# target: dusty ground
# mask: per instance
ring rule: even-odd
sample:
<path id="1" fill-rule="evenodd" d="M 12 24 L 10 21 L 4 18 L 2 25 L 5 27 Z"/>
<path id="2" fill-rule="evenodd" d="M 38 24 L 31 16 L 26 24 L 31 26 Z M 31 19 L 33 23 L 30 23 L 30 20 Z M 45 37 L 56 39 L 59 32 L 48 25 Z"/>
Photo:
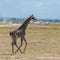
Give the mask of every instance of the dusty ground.
<path id="1" fill-rule="evenodd" d="M 0 60 L 60 60 L 59 56 L 60 58 L 60 25 L 59 24 L 55 25 L 56 24 L 52 25 L 54 24 L 43 24 L 45 25 L 40 24 L 36 25 L 37 24 L 30 24 L 27 29 L 26 32 L 27 32 L 26 35 L 26 39 L 28 43 L 28 44 L 25 54 L 21 54 L 19 51 L 14 55 L 12 55 L 11 48 L 11 41 L 12 41 L 10 36 L 9 35 L 9 31 L 11 31 L 16 29 L 20 26 L 16 26 L 12 27 L 14 26 L 10 27 L 11 26 L 7 27 L 0 27 Z M 17 41 L 18 45 L 20 45 L 20 41 L 19 37 Z M 24 44 L 23 47 L 21 49 L 23 52 Z M 15 46 L 15 52 L 17 48 Z"/>

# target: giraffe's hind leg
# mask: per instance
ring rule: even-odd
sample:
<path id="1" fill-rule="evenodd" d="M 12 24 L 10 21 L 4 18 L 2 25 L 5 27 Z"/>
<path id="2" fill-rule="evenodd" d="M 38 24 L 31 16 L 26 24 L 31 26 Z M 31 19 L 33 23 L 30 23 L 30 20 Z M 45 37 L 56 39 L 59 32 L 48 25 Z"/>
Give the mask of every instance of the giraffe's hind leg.
<path id="1" fill-rule="evenodd" d="M 23 43 L 23 39 L 21 37 L 21 44 L 18 49 L 17 49 L 15 53 L 22 47 Z M 22 54 L 22 51 L 21 52 Z"/>
<path id="2" fill-rule="evenodd" d="M 17 44 L 16 43 L 17 39 L 13 37 L 12 44 L 12 52 L 14 55 L 14 44 L 18 49 L 21 53 L 22 53 Z"/>
<path id="3" fill-rule="evenodd" d="M 14 55 L 14 43 L 12 43 L 12 52 Z"/>
<path id="4" fill-rule="evenodd" d="M 14 54 L 17 52 L 14 53 L 14 44 L 18 49 L 22 54 L 22 51 L 21 51 L 15 41 L 13 44 L 12 42 L 12 53 Z"/>
<path id="5" fill-rule="evenodd" d="M 12 37 L 12 52 L 14 55 L 14 45 L 16 45 L 16 39 L 13 39 Z"/>

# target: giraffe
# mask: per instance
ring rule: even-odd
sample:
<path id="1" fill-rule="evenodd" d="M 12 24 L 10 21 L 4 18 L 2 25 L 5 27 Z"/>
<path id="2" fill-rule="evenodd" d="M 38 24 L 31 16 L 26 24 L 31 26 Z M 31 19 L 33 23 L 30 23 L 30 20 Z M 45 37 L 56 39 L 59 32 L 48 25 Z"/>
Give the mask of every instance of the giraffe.
<path id="1" fill-rule="evenodd" d="M 32 15 L 31 16 L 27 18 L 21 26 L 15 30 L 11 32 L 10 31 L 10 35 L 12 38 L 12 52 L 13 54 L 17 52 L 18 50 L 22 53 L 21 49 L 20 48 L 22 47 L 23 43 L 24 40 L 25 44 L 25 45 L 23 53 L 25 53 L 26 48 L 27 44 L 27 42 L 25 38 L 26 33 L 26 29 L 29 23 L 32 19 L 35 20 L 37 19 Z M 21 38 L 21 46 L 20 44 L 19 48 L 16 42 L 17 38 Z M 18 48 L 15 52 L 14 51 L 14 45 Z"/>

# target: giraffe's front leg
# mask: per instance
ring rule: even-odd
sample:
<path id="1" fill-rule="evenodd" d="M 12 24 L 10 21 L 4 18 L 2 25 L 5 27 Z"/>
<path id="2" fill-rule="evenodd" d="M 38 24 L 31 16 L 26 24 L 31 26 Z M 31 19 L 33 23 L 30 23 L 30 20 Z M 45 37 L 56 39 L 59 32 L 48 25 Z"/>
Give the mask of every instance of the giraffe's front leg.
<path id="1" fill-rule="evenodd" d="M 24 54 L 26 49 L 27 43 L 27 42 L 25 38 L 26 37 L 23 38 L 25 42 L 25 47 L 23 52 Z"/>

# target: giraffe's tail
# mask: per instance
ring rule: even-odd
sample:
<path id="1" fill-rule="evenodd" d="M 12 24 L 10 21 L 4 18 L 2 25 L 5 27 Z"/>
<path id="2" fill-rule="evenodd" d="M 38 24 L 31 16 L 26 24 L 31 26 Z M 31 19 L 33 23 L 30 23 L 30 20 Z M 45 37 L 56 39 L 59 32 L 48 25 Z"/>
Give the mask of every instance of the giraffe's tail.
<path id="1" fill-rule="evenodd" d="M 10 35 L 12 35 L 12 32 L 9 32 Z"/>

